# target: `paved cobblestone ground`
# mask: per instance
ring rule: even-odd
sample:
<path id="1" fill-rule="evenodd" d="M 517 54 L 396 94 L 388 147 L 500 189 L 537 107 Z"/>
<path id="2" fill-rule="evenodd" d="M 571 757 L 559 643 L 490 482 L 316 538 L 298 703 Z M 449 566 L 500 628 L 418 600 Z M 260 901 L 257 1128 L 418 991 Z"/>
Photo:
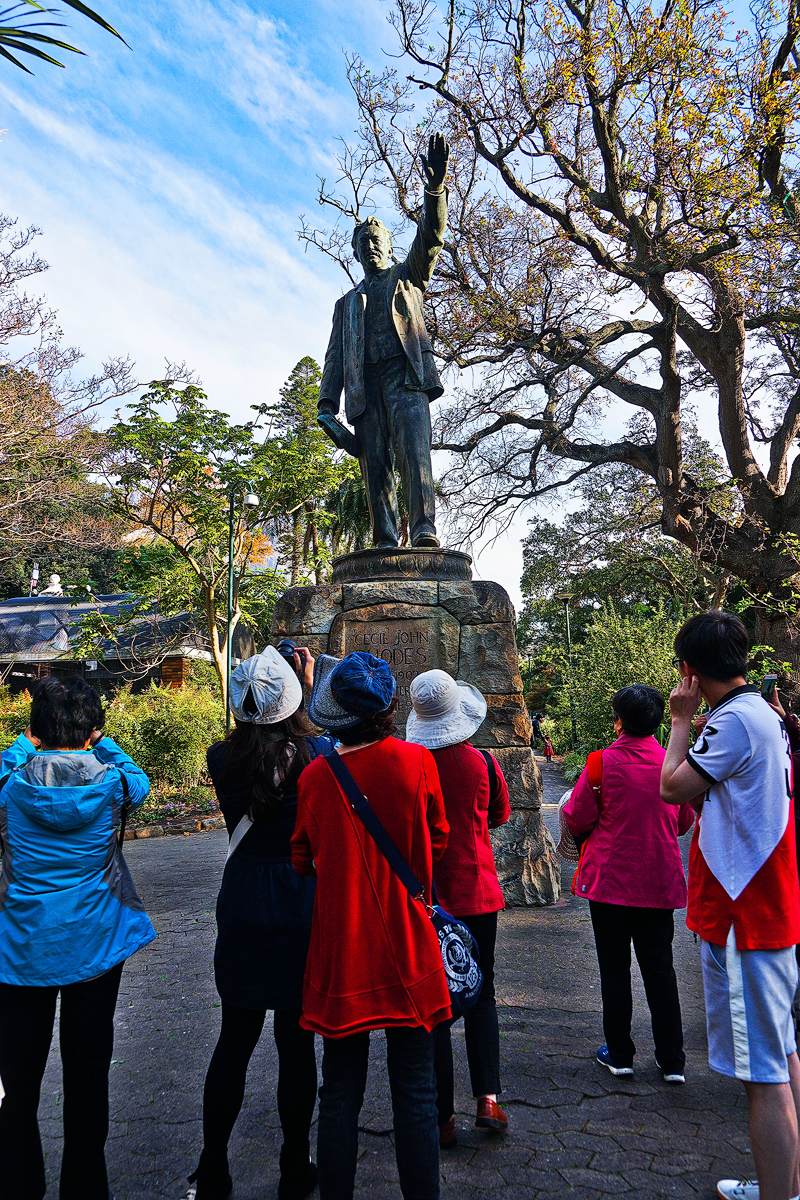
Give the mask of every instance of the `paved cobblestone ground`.
<path id="1" fill-rule="evenodd" d="M 506 1140 L 490 1140 L 473 1127 L 474 1105 L 469 1093 L 462 1033 L 455 1027 L 459 1148 L 442 1155 L 442 1200 L 501 1196 L 518 1200 L 569 1197 L 591 1200 L 611 1196 L 712 1198 L 717 1177 L 751 1173 L 744 1098 L 740 1085 L 712 1074 L 707 1066 L 698 948 L 678 917 L 676 961 L 684 1008 L 688 1058 L 686 1087 L 670 1089 L 662 1083 L 653 1062 L 648 1016 L 640 982 L 636 986 L 634 1034 L 640 1047 L 633 1081 L 616 1081 L 592 1060 L 602 1039 L 597 971 L 587 905 L 568 896 L 569 870 L 564 869 L 565 899 L 549 910 L 510 910 L 501 916 L 498 970 L 505 1106 L 511 1121 Z M 126 844 L 126 856 L 160 937 L 131 960 L 124 973 L 111 1078 L 112 1126 L 107 1155 L 116 1200 L 180 1200 L 200 1149 L 202 1084 L 218 1028 L 218 1001 L 213 985 L 214 903 L 226 847 L 225 833 L 215 832 Z M 266 1200 L 276 1195 L 279 1130 L 274 1098 L 275 1051 L 267 1028 L 250 1068 L 246 1101 L 230 1146 L 236 1200 Z M 363 1122 L 357 1196 L 363 1200 L 395 1200 L 400 1197 L 390 1133 L 391 1115 L 383 1063 L 385 1044 L 376 1034 Z M 40 1111 L 50 1179 L 49 1200 L 56 1200 L 60 1128 L 60 1069 L 54 1049 L 45 1078 Z M 546 803 L 554 804 L 564 787 L 557 768 L 543 765 Z M 555 809 L 546 809 L 548 823 L 555 832 Z"/>

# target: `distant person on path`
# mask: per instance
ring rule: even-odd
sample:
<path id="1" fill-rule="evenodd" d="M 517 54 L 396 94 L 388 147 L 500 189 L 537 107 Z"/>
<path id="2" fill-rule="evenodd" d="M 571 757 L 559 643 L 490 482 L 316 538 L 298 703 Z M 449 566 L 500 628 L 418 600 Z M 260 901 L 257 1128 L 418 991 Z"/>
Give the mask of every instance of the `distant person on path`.
<path id="1" fill-rule="evenodd" d="M 547 736 L 544 736 L 544 742 L 543 753 L 545 758 L 548 763 L 552 762 L 554 751 L 551 739 Z"/>
<path id="2" fill-rule="evenodd" d="M 544 739 L 542 728 L 542 714 L 536 714 L 532 715 L 531 722 L 532 729 L 531 740 L 531 748 L 535 750 L 540 742 Z"/>
<path id="3" fill-rule="evenodd" d="M 672 730 L 662 771 L 661 792 L 665 801 L 676 806 L 691 800 L 700 813 L 690 853 L 688 926 L 700 936 L 710 1064 L 719 1073 L 742 1080 L 748 1095 L 753 1156 L 758 1181 L 721 1179 L 716 1187 L 722 1200 L 786 1200 L 800 1195 L 798 1122 L 800 1079 L 792 1007 L 799 976 L 794 948 L 800 940 L 800 901 L 791 792 L 792 761 L 786 728 L 777 713 L 746 680 L 748 647 L 747 631 L 737 615 L 712 610 L 687 620 L 675 638 L 675 652 L 682 682 L 671 694 Z M 711 710 L 697 742 L 689 749 L 690 728 L 702 695 Z"/>
<path id="4" fill-rule="evenodd" d="M 317 1074 L 313 1033 L 301 1027 L 302 985 L 311 930 L 315 881 L 298 876 L 292 867 L 290 842 L 297 812 L 297 782 L 302 771 L 317 755 L 332 751 L 333 739 L 314 736 L 314 728 L 301 712 L 302 688 L 297 672 L 274 647 L 239 664 L 231 674 L 231 707 L 236 727 L 207 751 L 208 767 L 231 840 L 216 909 L 218 933 L 214 958 L 216 987 L 222 1002 L 222 1027 L 206 1077 L 203 1104 L 203 1150 L 192 1180 L 197 1182 L 196 1200 L 224 1200 L 233 1189 L 228 1162 L 228 1143 L 243 1101 L 248 1064 L 261 1034 L 267 1010 L 274 1011 L 273 1032 L 279 1059 L 277 1103 L 283 1138 L 280 1159 L 279 1200 L 301 1200 L 315 1188 L 318 1174 L 309 1154 L 309 1132 L 316 1098 Z M 307 675 L 314 663 L 303 647 Z"/>
<path id="5" fill-rule="evenodd" d="M 600 973 L 605 1043 L 597 1052 L 597 1061 L 615 1075 L 632 1075 L 635 1047 L 632 1037 L 631 942 L 640 968 L 651 1016 L 656 1062 L 666 1082 L 683 1085 L 685 1060 L 680 1002 L 673 963 L 674 909 L 686 906 L 687 892 L 678 840 L 693 824 L 694 814 L 688 802 L 675 809 L 664 806 L 660 793 L 660 775 L 665 753 L 653 735 L 663 720 L 664 698 L 656 688 L 635 684 L 618 691 L 611 700 L 617 739 L 609 748 L 591 755 L 562 813 L 575 839 L 584 843 L 574 889 L 577 896 L 588 898 Z"/>
<path id="6" fill-rule="evenodd" d="M 488 829 L 505 825 L 510 816 L 508 789 L 501 769 L 493 757 L 471 745 L 469 740 L 486 717 L 487 702 L 471 684 L 455 680 L 443 670 L 432 670 L 417 676 L 409 688 L 413 709 L 407 721 L 406 741 L 427 747 L 436 761 L 450 833 L 446 850 L 433 869 L 439 905 L 470 928 L 478 948 L 484 984 L 477 1002 L 464 1016 L 466 1047 L 473 1095 L 477 1100 L 476 1126 L 495 1133 L 505 1131 L 509 1120 L 496 1101 L 501 1090 L 499 1035 L 494 982 L 494 962 L 498 912 L 506 906 L 498 878 Z M 449 1148 L 456 1146 L 453 1056 L 449 1022 L 445 1021 L 436 1030 L 435 1060 L 440 1147 Z"/>
<path id="7" fill-rule="evenodd" d="M 366 1084 L 371 1030 L 385 1029 L 400 1188 L 405 1200 L 439 1200 L 439 1153 L 435 1099 L 433 1030 L 451 1015 L 449 994 L 437 936 L 425 906 L 431 902 L 432 866 L 446 848 L 448 828 L 436 764 L 428 750 L 394 738 L 395 681 L 386 662 L 362 651 L 339 660 L 323 654 L 317 660 L 308 716 L 339 737 L 338 755 L 424 890 L 424 897 L 412 898 L 345 795 L 327 759 L 318 757 L 300 778 L 297 827 L 292 842 L 292 860 L 298 873 L 318 877 L 313 926 L 304 991 L 302 1027 L 322 1033 L 324 1040 L 317 1146 L 321 1200 L 349 1200 L 353 1195 L 358 1155 L 358 1120 Z"/>
<path id="8" fill-rule="evenodd" d="M 105 717 L 99 694 L 81 678 L 43 680 L 33 690 L 29 728 L 3 753 L 0 780 L 0 838 L 3 856 L 0 878 L 0 1076 L 6 1093 L 0 1109 L 0 1192 L 4 1200 L 41 1200 L 47 1189 L 37 1117 L 41 1083 L 49 1054 L 59 993 L 64 1137 L 59 1190 L 60 1200 L 110 1200 L 104 1150 L 108 1131 L 108 1079 L 114 1040 L 113 1019 L 124 961 L 156 936 L 134 887 L 117 839 L 123 805 L 136 806 L 147 797 L 150 785 L 143 771 L 102 730 Z"/>

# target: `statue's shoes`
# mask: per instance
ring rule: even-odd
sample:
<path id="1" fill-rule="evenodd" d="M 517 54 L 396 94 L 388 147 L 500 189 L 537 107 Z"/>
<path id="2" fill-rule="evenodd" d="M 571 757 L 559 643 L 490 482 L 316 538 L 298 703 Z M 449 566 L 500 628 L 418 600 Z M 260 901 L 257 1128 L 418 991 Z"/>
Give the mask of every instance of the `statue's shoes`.
<path id="1" fill-rule="evenodd" d="M 435 534 L 426 533 L 419 536 L 413 543 L 413 548 L 432 548 L 430 549 L 440 548 L 440 542 L 438 538 Z"/>
<path id="2" fill-rule="evenodd" d="M 394 550 L 399 548 L 398 543 L 388 542 L 381 542 L 373 546 L 373 549 L 378 550 Z"/>

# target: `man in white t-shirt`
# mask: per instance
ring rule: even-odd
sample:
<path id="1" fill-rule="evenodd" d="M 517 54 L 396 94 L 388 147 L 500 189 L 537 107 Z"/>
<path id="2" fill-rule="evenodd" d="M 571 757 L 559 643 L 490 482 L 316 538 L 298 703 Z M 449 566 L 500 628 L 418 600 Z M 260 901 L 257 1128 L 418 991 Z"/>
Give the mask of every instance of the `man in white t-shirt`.
<path id="1" fill-rule="evenodd" d="M 785 728 L 777 713 L 746 680 L 748 641 L 745 627 L 737 616 L 716 610 L 701 614 L 684 623 L 675 640 L 676 663 L 683 679 L 670 696 L 672 728 L 661 777 L 661 797 L 672 805 L 691 801 L 700 814 L 690 850 L 688 925 L 700 938 L 711 1069 L 743 1081 L 750 1103 L 750 1133 L 758 1181 L 721 1180 L 716 1187 L 722 1200 L 800 1200 L 800 1073 L 791 1007 L 798 981 L 794 946 L 800 941 L 800 892 L 797 873 L 790 748 Z M 707 721 L 693 748 L 689 749 L 690 729 L 702 695 L 710 706 Z"/>

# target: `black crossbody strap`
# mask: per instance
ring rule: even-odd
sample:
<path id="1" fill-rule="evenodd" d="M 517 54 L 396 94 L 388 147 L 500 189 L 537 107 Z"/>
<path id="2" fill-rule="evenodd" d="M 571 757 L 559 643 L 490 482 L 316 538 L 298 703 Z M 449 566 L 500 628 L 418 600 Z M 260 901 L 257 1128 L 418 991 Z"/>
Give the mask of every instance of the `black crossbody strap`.
<path id="1" fill-rule="evenodd" d="M 120 771 L 123 794 L 123 804 L 121 808 L 119 833 L 118 836 L 118 844 L 121 849 L 124 841 L 127 818 L 128 813 L 131 807 L 129 788 L 124 772 Z"/>
<path id="2" fill-rule="evenodd" d="M 353 810 L 358 816 L 395 873 L 414 899 L 424 898 L 424 887 L 415 876 L 383 826 L 367 799 L 360 790 L 349 770 L 338 753 L 334 752 L 324 756 Z"/>
<path id="3" fill-rule="evenodd" d="M 494 758 L 488 751 L 480 749 L 480 752 L 486 763 L 489 775 L 490 793 L 490 802 L 494 800 L 496 796 L 498 788 L 497 772 Z"/>

